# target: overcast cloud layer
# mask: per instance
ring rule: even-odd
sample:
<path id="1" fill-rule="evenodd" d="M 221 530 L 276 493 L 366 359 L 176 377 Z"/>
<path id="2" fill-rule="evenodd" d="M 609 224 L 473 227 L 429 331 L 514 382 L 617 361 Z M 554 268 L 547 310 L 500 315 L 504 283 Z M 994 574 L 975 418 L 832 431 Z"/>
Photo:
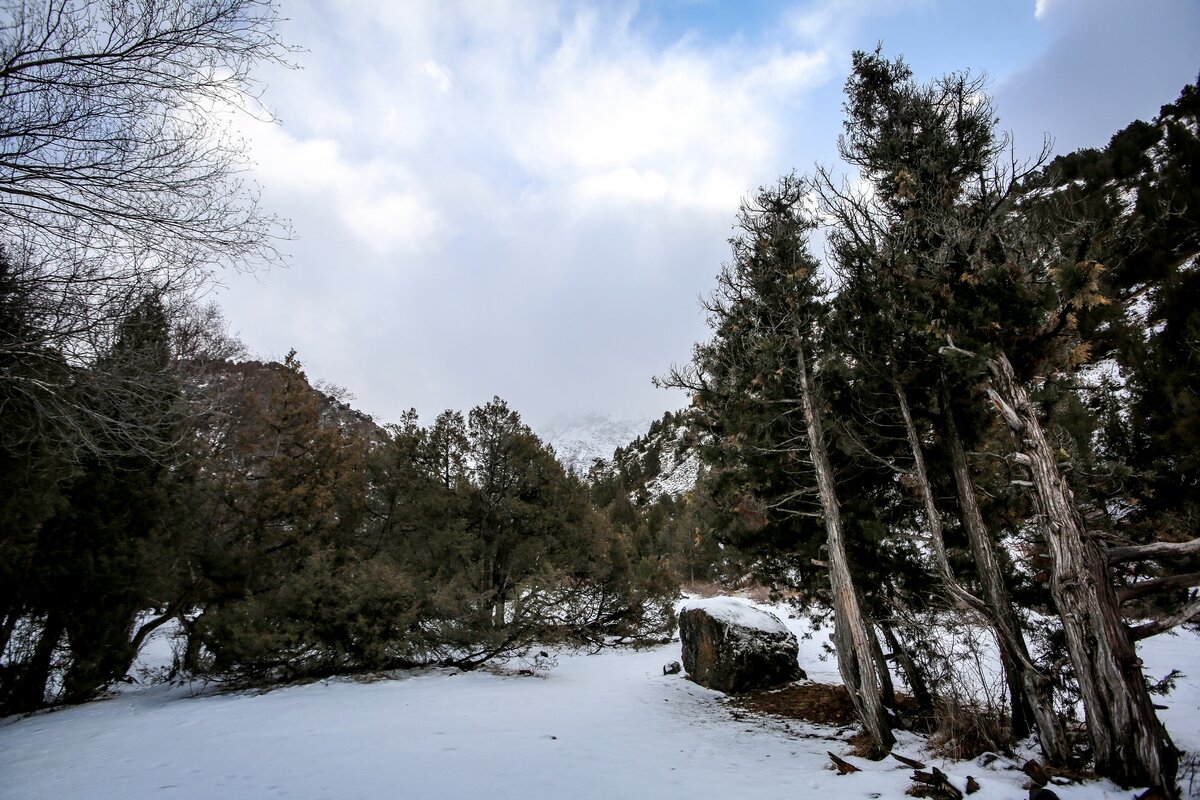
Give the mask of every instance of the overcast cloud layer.
<path id="1" fill-rule="evenodd" d="M 427 420 L 444 408 L 467 409 L 500 394 L 537 426 L 560 414 L 600 411 L 620 417 L 652 417 L 685 404 L 684 397 L 651 388 L 650 377 L 687 358 L 692 343 L 707 335 L 697 298 L 711 289 L 741 197 L 785 172 L 832 161 L 850 52 L 883 41 L 888 55 L 904 54 L 921 79 L 964 68 L 989 74 L 1003 121 L 1023 153 L 1037 151 L 1044 133 L 1055 135 L 1058 152 L 1103 144 L 1124 123 L 1156 114 L 1199 70 L 1200 4 L 1190 0 L 1034 0 L 1011 2 L 820 0 L 795 4 L 678 2 L 650 3 L 313 1 L 284 3 L 286 40 L 307 49 L 295 57 L 302 70 L 265 72 L 266 102 L 281 119 L 275 127 L 242 120 L 267 208 L 292 219 L 291 267 L 249 277 L 227 272 L 219 301 L 250 348 L 268 357 L 296 348 L 310 376 L 340 383 L 358 397 L 355 405 L 387 422 L 415 406 Z"/>

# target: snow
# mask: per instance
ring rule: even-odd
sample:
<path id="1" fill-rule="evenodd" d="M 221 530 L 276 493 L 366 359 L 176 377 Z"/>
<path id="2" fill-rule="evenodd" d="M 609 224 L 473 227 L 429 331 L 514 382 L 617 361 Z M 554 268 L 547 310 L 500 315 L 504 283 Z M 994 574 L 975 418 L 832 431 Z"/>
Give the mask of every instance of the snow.
<path id="1" fill-rule="evenodd" d="M 726 623 L 764 632 L 778 634 L 787 634 L 789 630 L 779 617 L 754 605 L 750 601 L 732 597 L 715 597 L 707 599 L 687 600 L 681 606 L 680 611 L 701 609 L 715 619 Z"/>
<path id="2" fill-rule="evenodd" d="M 840 798 L 903 797 L 912 771 L 892 759 L 876 762 L 850 757 L 864 771 L 842 777 L 831 769 L 825 751 L 846 755 L 851 730 L 834 730 L 797 722 L 754 717 L 733 718 L 719 694 L 662 671 L 662 665 L 679 657 L 678 642 L 652 649 L 558 654 L 559 665 L 542 678 L 483 671 L 467 673 L 439 670 L 399 674 L 371 682 L 333 680 L 261 693 L 219 693 L 205 687 L 135 686 L 106 701 L 0 722 L 0 796 L 3 800 L 154 798 L 189 800 L 272 798 L 363 800 L 381 798 L 668 798 Z M 1195 632 L 1149 639 L 1140 651 L 1152 676 L 1179 668 L 1190 675 L 1181 681 L 1162 715 L 1179 747 L 1200 747 L 1200 650 Z M 918 736 L 901 732 L 897 752 L 937 766 L 959 781 L 972 774 L 984 787 L 973 799 L 996 800 L 1026 796 L 1024 777 L 1010 761 L 948 763 L 928 757 Z M 823 659 L 818 642 L 828 635 L 778 607 L 758 606 L 779 614 L 801 639 L 800 665 L 817 681 L 836 681 L 836 663 Z M 1054 788 L 1063 800 L 1096 800 L 1134 796 L 1105 781 Z M 704 604 L 753 618 L 754 604 L 719 599 Z M 161 635 L 142 657 L 148 661 L 169 658 L 167 640 Z"/>
<path id="3" fill-rule="evenodd" d="M 549 426 L 538 432 L 544 442 L 552 447 L 560 461 L 567 470 L 580 477 L 586 476 L 596 459 L 610 459 L 617 448 L 626 446 L 645 431 L 650 424 L 649 420 L 617 420 L 602 414 L 590 414 L 577 417 L 556 417 Z"/>
<path id="4" fill-rule="evenodd" d="M 662 452 L 660 473 L 647 483 L 646 492 L 651 499 L 664 495 L 675 498 L 693 489 L 696 485 L 701 464 L 699 453 L 694 449 L 687 450 L 682 458 L 677 458 L 674 443 Z"/>

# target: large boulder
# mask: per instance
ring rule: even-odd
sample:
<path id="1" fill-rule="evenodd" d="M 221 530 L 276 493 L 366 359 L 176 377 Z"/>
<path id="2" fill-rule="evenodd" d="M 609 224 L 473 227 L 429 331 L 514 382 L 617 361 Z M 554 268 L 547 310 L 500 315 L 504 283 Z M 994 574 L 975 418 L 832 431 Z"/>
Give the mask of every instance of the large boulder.
<path id="1" fill-rule="evenodd" d="M 805 676 L 798 663 L 798 643 L 796 637 L 777 616 L 734 598 L 721 597 L 687 602 L 680 610 L 679 617 L 683 665 L 690 679 L 703 686 L 730 694 L 780 686 Z"/>

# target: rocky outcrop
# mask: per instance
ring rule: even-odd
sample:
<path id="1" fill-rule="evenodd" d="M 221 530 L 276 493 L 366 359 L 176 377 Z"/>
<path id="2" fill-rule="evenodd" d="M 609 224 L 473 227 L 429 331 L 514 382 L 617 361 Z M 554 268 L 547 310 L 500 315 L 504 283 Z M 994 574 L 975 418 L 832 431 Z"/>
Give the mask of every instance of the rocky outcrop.
<path id="1" fill-rule="evenodd" d="M 689 678 L 702 686 L 731 694 L 780 686 L 805 676 L 798 663 L 798 641 L 777 616 L 734 598 L 712 598 L 706 600 L 690 601 L 679 612 L 679 622 L 682 646 L 682 661 Z"/>

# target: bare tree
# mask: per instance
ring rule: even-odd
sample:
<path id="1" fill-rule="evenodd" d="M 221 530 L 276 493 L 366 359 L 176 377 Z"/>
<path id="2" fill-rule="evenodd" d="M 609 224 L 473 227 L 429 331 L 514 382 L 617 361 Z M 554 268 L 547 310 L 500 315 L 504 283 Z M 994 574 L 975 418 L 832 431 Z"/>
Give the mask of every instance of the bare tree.
<path id="1" fill-rule="evenodd" d="M 0 330 L 0 398 L 18 397 L 44 420 L 55 420 L 58 437 L 93 447 L 83 428 L 105 420 L 90 419 L 79 399 L 79 369 L 95 362 L 111 343 L 116 326 L 147 294 L 186 293 L 205 284 L 214 268 L 225 264 L 247 269 L 279 261 L 277 243 L 288 235 L 286 223 L 260 211 L 256 187 L 246 179 L 245 144 L 230 133 L 232 114 L 247 112 L 269 120 L 250 70 L 260 62 L 284 63 L 289 52 L 276 35 L 277 13 L 270 0 L 0 0 L 0 239 L 5 265 L 4 300 L 22 303 L 20 329 Z"/>
<path id="2" fill-rule="evenodd" d="M 250 69 L 262 61 L 281 62 L 288 51 L 275 35 L 276 12 L 265 0 L 141 0 L 113 3 L 90 0 L 11 0 L 4 4 L 0 43 L 0 221 L 7 235 L 46 253 L 85 250 L 91 257 L 109 255 L 107 267 L 127 278 L 158 270 L 186 271 L 231 258 L 252 262 L 273 259 L 277 220 L 259 213 L 255 190 L 239 176 L 245 166 L 242 142 L 231 137 L 226 123 L 229 109 L 261 110 Z"/>

